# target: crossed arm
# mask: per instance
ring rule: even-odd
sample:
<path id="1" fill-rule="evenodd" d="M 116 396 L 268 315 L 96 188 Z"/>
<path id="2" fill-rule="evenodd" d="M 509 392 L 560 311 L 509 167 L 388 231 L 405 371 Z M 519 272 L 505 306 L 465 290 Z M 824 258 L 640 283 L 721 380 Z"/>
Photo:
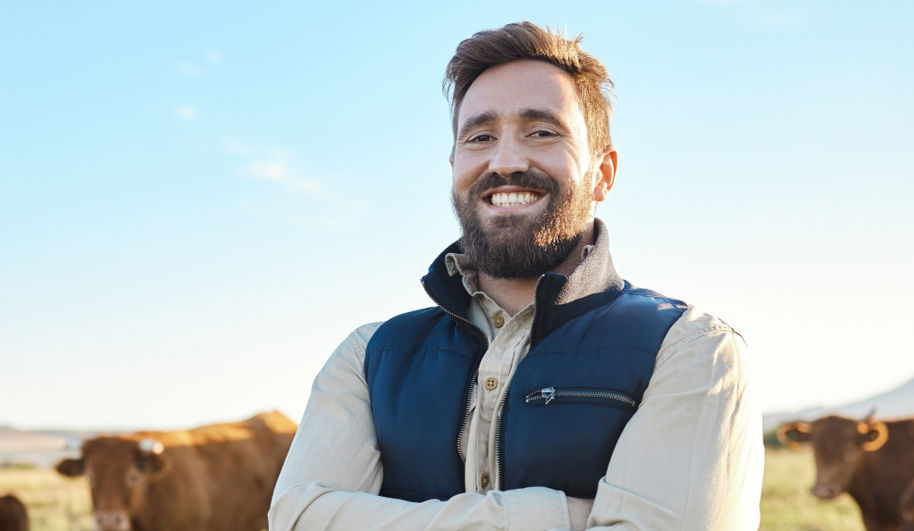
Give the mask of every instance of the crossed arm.
<path id="1" fill-rule="evenodd" d="M 338 530 L 380 531 L 391 530 L 456 530 L 460 529 L 544 531 L 558 529 L 600 529 L 616 531 L 681 530 L 756 530 L 763 460 L 760 415 L 750 391 L 744 349 L 738 336 L 722 322 L 690 309 L 670 331 L 658 356 L 657 366 L 638 412 L 624 430 L 588 515 L 588 504 L 565 496 L 563 492 L 543 487 L 461 494 L 444 501 L 408 502 L 379 496 L 383 473 L 363 370 L 364 348 L 377 325 L 361 326 L 339 346 L 315 380 L 308 406 L 276 486 L 269 515 L 271 531 Z"/>

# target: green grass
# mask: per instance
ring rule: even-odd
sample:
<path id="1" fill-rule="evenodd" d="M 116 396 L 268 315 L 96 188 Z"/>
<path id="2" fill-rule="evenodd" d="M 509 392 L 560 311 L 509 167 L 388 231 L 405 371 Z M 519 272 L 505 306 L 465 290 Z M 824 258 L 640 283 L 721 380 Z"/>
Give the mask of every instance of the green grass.
<path id="1" fill-rule="evenodd" d="M 94 529 L 91 513 L 91 503 L 87 482 L 83 479 L 69 479 L 61 476 L 52 469 L 0 468 L 0 495 L 11 493 L 21 499 L 28 509 L 31 523 L 31 531 L 90 531 Z"/>
<path id="2" fill-rule="evenodd" d="M 761 531 L 864 531 L 857 504 L 845 493 L 833 501 L 821 501 L 809 492 L 815 480 L 815 467 L 811 450 L 807 448 L 794 451 L 783 449 L 769 449 L 766 453 L 765 476 L 763 487 L 761 506 Z"/>
<path id="3" fill-rule="evenodd" d="M 809 491 L 815 479 L 815 469 L 811 452 L 808 448 L 796 451 L 781 449 L 769 449 L 766 456 L 765 478 L 761 504 L 761 531 L 864 531 L 856 504 L 846 494 L 833 501 L 821 501 L 812 496 Z M 52 470 L 6 468 L 0 470 L 0 495 L 13 492 L 28 506 L 32 524 L 32 531 L 92 531 L 91 504 L 87 485 L 84 479 L 65 479 Z"/>

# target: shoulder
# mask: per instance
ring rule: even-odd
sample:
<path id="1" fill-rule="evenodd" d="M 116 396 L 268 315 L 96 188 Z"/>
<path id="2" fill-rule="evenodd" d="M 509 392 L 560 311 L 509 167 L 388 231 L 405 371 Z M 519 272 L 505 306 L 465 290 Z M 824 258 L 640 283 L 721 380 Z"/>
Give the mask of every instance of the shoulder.
<path id="1" fill-rule="evenodd" d="M 353 330 L 339 345 L 331 355 L 321 372 L 324 373 L 332 372 L 338 368 L 343 367 L 359 367 L 363 364 L 367 345 L 376 332 L 384 323 L 382 322 L 375 322 L 362 325 Z"/>
<path id="2" fill-rule="evenodd" d="M 424 323 L 436 323 L 444 313 L 440 308 L 432 307 L 401 314 L 384 321 L 369 323 L 358 327 L 346 337 L 331 357 L 341 357 L 354 360 L 359 365 L 363 364 L 368 345 L 373 339 L 382 340 L 386 336 L 402 333 L 404 329 L 414 331 Z"/>
<path id="3" fill-rule="evenodd" d="M 390 344 L 402 345 L 411 341 L 421 341 L 447 314 L 438 307 L 430 307 L 401 314 L 391 318 L 379 326 L 372 337 L 372 351 L 376 347 L 381 349 Z"/>
<path id="4" fill-rule="evenodd" d="M 434 306 L 400 314 L 391 318 L 382 324 L 381 328 L 384 329 L 407 325 L 412 326 L 427 322 L 437 322 L 445 313 L 440 307 Z"/>
<path id="5" fill-rule="evenodd" d="M 690 358 L 692 362 L 725 363 L 729 365 L 741 365 L 745 356 L 746 344 L 741 334 L 720 318 L 711 315 L 692 305 L 687 305 L 685 310 L 669 330 L 664 338 L 657 360 L 658 367 L 674 358 Z"/>

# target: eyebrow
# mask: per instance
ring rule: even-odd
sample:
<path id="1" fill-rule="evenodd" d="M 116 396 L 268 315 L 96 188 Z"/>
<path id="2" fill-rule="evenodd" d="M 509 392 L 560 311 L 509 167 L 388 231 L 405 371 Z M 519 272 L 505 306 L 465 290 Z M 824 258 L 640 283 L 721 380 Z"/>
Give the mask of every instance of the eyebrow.
<path id="1" fill-rule="evenodd" d="M 485 111 L 469 118 L 465 121 L 461 125 L 458 131 L 458 137 L 462 136 L 466 131 L 497 120 L 499 115 L 494 111 Z"/>
<path id="2" fill-rule="evenodd" d="M 520 111 L 519 116 L 524 119 L 529 120 L 540 120 L 549 122 L 566 129 L 564 122 L 557 117 L 553 112 L 545 109 L 540 109 L 528 108 Z"/>
<path id="3" fill-rule="evenodd" d="M 526 108 L 518 111 L 518 116 L 525 120 L 539 120 L 551 123 L 563 129 L 569 129 L 566 125 L 556 114 L 549 110 L 545 109 Z M 458 138 L 463 136 L 467 130 L 470 130 L 497 120 L 500 114 L 492 110 L 482 112 L 469 118 L 462 123 L 458 131 Z"/>

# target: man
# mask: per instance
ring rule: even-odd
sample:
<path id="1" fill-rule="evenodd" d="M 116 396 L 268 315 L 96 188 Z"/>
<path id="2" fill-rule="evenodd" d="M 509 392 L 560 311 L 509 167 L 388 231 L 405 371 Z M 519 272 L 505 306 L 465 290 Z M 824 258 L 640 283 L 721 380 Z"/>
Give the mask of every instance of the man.
<path id="1" fill-rule="evenodd" d="M 683 303 L 624 283 L 612 267 L 606 226 L 594 217 L 595 203 L 605 200 L 614 182 L 618 158 L 609 136 L 611 83 L 601 62 L 579 50 L 578 44 L 525 22 L 477 34 L 460 44 L 446 71 L 446 87 L 450 90 L 455 141 L 452 153 L 453 203 L 464 234 L 431 265 L 422 283 L 436 306 L 356 329 L 334 353 L 315 380 L 308 406 L 277 485 L 270 514 L 271 530 L 501 529 L 724 530 L 757 529 L 763 458 L 760 415 L 750 390 L 743 341 L 727 324 Z"/>

